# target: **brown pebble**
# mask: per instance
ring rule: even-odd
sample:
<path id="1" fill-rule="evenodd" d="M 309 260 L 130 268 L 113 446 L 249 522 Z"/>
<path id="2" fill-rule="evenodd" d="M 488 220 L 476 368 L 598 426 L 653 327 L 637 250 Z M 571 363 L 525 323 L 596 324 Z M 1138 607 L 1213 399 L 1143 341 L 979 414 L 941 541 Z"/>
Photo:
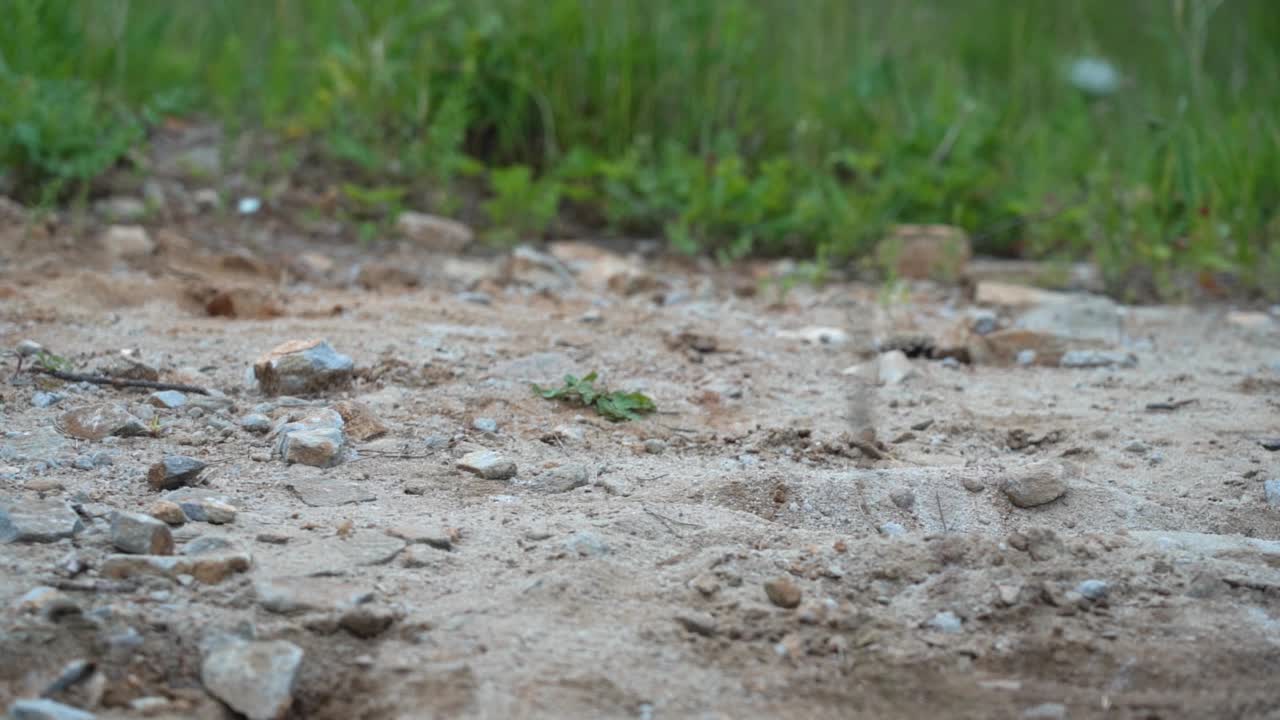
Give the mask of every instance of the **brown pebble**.
<path id="1" fill-rule="evenodd" d="M 794 609 L 800 605 L 802 598 L 802 593 L 799 587 L 788 578 L 782 577 L 764 583 L 764 588 L 769 600 L 776 606 L 787 609 Z"/>
<path id="2" fill-rule="evenodd" d="M 146 510 L 147 514 L 172 526 L 180 526 L 186 523 L 186 517 L 180 506 L 176 503 L 165 500 L 159 500 L 150 504 Z"/>
<path id="3" fill-rule="evenodd" d="M 290 540 L 290 536 L 278 533 L 266 532 L 257 534 L 255 538 L 259 542 L 268 544 L 281 545 L 287 544 Z"/>

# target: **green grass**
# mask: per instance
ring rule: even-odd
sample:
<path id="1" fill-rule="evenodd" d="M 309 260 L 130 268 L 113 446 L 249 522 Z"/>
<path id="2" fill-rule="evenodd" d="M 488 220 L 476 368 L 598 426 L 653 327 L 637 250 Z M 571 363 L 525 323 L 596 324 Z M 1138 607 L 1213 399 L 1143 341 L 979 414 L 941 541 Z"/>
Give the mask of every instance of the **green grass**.
<path id="1" fill-rule="evenodd" d="M 66 195 L 124 157 L 150 124 L 166 114 L 212 114 L 234 131 L 264 129 L 316 151 L 355 187 L 414 189 L 405 198 L 430 197 L 442 212 L 456 211 L 459 182 L 488 189 L 482 218 L 499 241 L 556 233 L 563 219 L 625 235 L 661 235 L 678 249 L 733 258 L 751 254 L 786 254 L 815 259 L 819 268 L 865 256 L 888 225 L 899 222 L 951 222 L 973 233 L 981 252 L 1026 256 L 1093 258 L 1119 293 L 1140 277 L 1169 293 L 1185 271 L 1226 272 L 1243 289 L 1280 293 L 1280 15 L 1270 0 L 1075 0 L 807 0 L 229 0 L 185 3 L 166 0 L 0 0 L 0 154 L 12 191 L 24 197 Z M 1121 71 L 1124 83 L 1111 95 L 1089 96 L 1066 80 L 1067 67 L 1078 56 L 1104 56 Z"/>

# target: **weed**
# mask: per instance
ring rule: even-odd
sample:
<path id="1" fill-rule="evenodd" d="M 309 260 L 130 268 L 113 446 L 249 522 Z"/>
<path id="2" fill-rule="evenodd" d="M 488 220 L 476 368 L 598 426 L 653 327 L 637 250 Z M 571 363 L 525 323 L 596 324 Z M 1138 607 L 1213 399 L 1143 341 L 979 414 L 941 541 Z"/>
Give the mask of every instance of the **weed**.
<path id="1" fill-rule="evenodd" d="M 572 375 L 566 375 L 562 387 L 545 389 L 535 384 L 531 387 L 535 393 L 546 399 L 567 401 L 594 408 L 602 416 L 612 421 L 622 421 L 637 420 L 643 415 L 656 411 L 656 406 L 650 398 L 639 392 L 608 391 L 594 387 L 598 377 L 596 372 L 592 372 L 580 379 Z"/>

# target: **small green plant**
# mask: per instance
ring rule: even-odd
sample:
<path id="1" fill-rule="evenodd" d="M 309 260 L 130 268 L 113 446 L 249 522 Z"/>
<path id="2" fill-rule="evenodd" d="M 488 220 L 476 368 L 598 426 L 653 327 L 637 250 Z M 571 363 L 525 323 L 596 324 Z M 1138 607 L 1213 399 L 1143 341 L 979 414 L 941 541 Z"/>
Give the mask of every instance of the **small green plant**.
<path id="1" fill-rule="evenodd" d="M 34 362 L 41 368 L 48 371 L 63 372 L 70 372 L 73 368 L 71 361 L 65 358 L 41 349 L 41 351 L 35 355 Z"/>
<path id="2" fill-rule="evenodd" d="M 599 414 L 613 422 L 636 420 L 642 415 L 656 411 L 656 407 L 651 398 L 639 392 L 610 391 L 594 386 L 599 376 L 593 371 L 580 379 L 572 375 L 565 375 L 563 386 L 556 388 L 543 388 L 536 384 L 532 386 L 535 393 L 546 399 L 578 403 L 587 407 L 594 407 Z"/>
<path id="3" fill-rule="evenodd" d="M 554 178 L 534 179 L 530 167 L 521 165 L 493 170 L 488 177 L 494 196 L 484 204 L 484 210 L 495 227 L 494 239 L 503 244 L 513 244 L 523 236 L 544 234 L 558 214 L 562 190 L 561 184 Z"/>

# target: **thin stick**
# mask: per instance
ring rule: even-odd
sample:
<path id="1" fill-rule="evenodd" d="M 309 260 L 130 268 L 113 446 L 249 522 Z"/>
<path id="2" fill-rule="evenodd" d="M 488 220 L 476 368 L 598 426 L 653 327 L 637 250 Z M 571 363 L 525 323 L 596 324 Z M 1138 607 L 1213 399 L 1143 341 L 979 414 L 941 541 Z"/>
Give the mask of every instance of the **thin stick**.
<path id="1" fill-rule="evenodd" d="M 66 372 L 42 367 L 32 367 L 27 371 L 48 375 L 55 378 L 70 382 L 86 382 L 94 384 L 148 389 L 155 390 L 171 390 L 204 395 L 210 395 L 209 390 L 198 386 L 172 383 L 167 383 L 143 380 L 126 379 Z"/>
<path id="2" fill-rule="evenodd" d="M 939 514 L 940 520 L 942 524 L 944 533 L 950 532 L 947 523 L 940 498 L 939 492 L 935 487 L 935 501 Z"/>

